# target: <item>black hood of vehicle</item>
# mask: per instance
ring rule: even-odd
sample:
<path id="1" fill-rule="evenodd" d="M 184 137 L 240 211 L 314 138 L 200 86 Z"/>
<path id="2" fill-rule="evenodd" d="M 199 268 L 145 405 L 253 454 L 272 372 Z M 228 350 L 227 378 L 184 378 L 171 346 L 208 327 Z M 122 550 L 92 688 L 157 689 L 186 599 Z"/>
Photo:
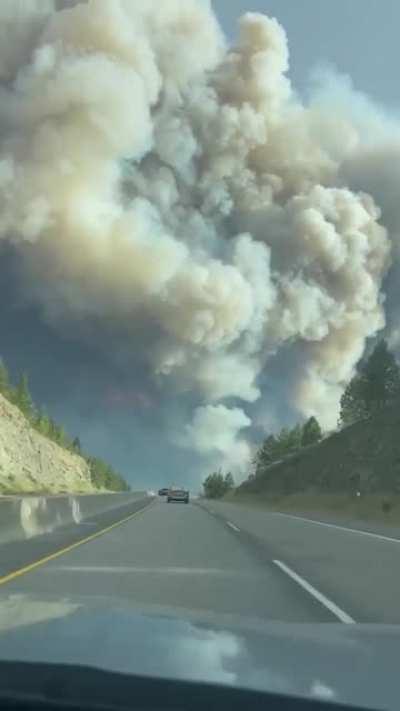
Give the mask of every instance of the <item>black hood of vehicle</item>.
<path id="1" fill-rule="evenodd" d="M 139 611 L 130 604 L 110 599 L 38 599 L 23 595 L 14 595 L 0 599 L 0 660 L 82 665 L 124 673 L 162 678 L 197 681 L 351 703 L 368 708 L 398 709 L 398 655 L 400 647 L 400 627 L 365 625 L 265 623 L 259 620 L 238 620 L 231 617 L 203 615 L 188 616 L 159 608 Z"/>

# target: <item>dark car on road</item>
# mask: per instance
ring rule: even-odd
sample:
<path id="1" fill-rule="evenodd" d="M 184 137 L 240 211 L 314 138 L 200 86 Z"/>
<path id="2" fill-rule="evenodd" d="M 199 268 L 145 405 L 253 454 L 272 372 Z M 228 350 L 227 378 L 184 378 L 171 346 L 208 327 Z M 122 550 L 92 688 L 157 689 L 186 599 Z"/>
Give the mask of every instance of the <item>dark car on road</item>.
<path id="1" fill-rule="evenodd" d="M 168 490 L 167 499 L 168 504 L 173 501 L 178 502 L 183 502 L 187 504 L 189 503 L 189 491 L 183 488 L 174 486 Z"/>
<path id="2" fill-rule="evenodd" d="M 168 487 L 159 489 L 158 494 L 159 496 L 164 497 L 168 495 Z"/>

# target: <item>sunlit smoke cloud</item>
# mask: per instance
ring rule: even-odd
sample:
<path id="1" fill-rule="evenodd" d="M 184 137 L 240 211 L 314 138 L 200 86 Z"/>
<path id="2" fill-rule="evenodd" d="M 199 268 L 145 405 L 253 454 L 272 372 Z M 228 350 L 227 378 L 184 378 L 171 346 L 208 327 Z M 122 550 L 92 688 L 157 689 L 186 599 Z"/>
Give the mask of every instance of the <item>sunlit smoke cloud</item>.
<path id="1" fill-rule="evenodd" d="M 398 200 L 386 209 L 396 215 L 385 221 L 385 200 L 372 177 L 377 166 L 383 167 L 382 141 L 388 141 L 397 126 L 344 83 L 332 81 L 324 91 L 316 78 L 311 101 L 303 105 L 292 91 L 287 75 L 289 56 L 285 32 L 275 20 L 251 12 L 241 19 L 238 46 L 228 49 L 209 2 L 200 0 L 55 2 L 11 1 L 0 4 L 0 235 L 19 255 L 26 293 L 41 306 L 43 316 L 53 327 L 90 341 L 93 329 L 102 334 L 102 347 L 109 358 L 123 357 L 125 369 L 145 368 L 153 387 L 192 397 L 192 412 L 182 431 L 172 436 L 209 460 L 244 471 L 252 450 L 246 441 L 253 403 L 269 412 L 260 381 L 267 382 L 269 361 L 285 346 L 302 355 L 286 407 L 300 417 L 316 414 L 328 428 L 336 422 L 340 395 L 367 343 L 385 324 L 382 284 L 390 264 L 392 225 L 400 225 Z M 142 383 L 135 404 L 153 402 Z M 370 136 L 379 135 L 379 147 Z"/>
<path id="2" fill-rule="evenodd" d="M 186 429 L 186 436 L 183 442 L 200 454 L 213 456 L 216 463 L 222 458 L 227 468 L 236 467 L 245 468 L 249 461 L 250 449 L 246 441 L 239 437 L 240 432 L 251 425 L 251 421 L 240 408 L 228 408 L 223 405 L 209 406 L 197 408 L 193 421 Z"/>

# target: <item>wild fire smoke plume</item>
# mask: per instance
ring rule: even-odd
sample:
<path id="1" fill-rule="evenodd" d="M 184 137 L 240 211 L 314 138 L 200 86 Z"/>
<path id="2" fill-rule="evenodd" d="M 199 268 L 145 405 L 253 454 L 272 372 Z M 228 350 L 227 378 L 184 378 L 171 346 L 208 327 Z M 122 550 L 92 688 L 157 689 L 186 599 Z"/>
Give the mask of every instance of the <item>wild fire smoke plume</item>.
<path id="1" fill-rule="evenodd" d="M 241 468 L 250 458 L 245 436 L 255 410 L 259 414 L 271 407 L 262 385 L 268 382 L 269 364 L 284 349 L 291 353 L 291 372 L 279 374 L 292 380 L 287 408 L 301 416 L 317 415 L 328 428 L 336 423 L 340 395 L 369 339 L 386 325 L 382 285 L 391 263 L 391 242 L 399 235 L 400 211 L 398 198 L 389 207 L 397 213 L 385 229 L 373 176 L 385 163 L 392 134 L 377 111 L 356 111 L 329 91 L 329 76 L 308 105 L 300 103 L 287 79 L 288 51 L 285 33 L 276 20 L 252 12 L 241 18 L 237 46 L 228 49 L 208 0 L 93 0 L 78 2 L 1 0 L 0 17 L 0 237 L 18 255 L 24 290 L 41 308 L 46 322 L 79 340 L 101 336 L 102 348 L 126 370 L 140 368 L 151 387 L 181 398 L 191 393 L 192 413 L 170 437 L 205 456 Z M 371 130 L 382 125 L 374 143 Z M 391 167 L 386 166 L 385 178 L 390 181 Z"/>

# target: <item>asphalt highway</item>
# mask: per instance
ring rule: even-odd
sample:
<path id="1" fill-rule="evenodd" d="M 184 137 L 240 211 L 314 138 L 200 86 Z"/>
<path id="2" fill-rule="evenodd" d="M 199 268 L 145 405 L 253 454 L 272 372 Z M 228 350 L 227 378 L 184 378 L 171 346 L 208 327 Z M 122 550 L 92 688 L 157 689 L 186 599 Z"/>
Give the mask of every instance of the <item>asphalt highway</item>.
<path id="1" fill-rule="evenodd" d="M 28 541 L 14 548 L 15 562 L 13 567 L 11 546 L 0 546 L 0 599 L 11 595 L 112 597 L 131 601 L 139 609 L 173 609 L 178 613 L 206 612 L 265 620 L 307 623 L 330 622 L 400 622 L 400 540 L 386 536 L 358 531 L 224 503 L 207 504 L 207 509 L 195 502 L 188 504 L 167 504 L 164 500 L 156 499 L 151 503 L 143 502 L 131 512 L 116 512 L 101 521 L 94 520 L 78 531 L 66 530 Z"/>

